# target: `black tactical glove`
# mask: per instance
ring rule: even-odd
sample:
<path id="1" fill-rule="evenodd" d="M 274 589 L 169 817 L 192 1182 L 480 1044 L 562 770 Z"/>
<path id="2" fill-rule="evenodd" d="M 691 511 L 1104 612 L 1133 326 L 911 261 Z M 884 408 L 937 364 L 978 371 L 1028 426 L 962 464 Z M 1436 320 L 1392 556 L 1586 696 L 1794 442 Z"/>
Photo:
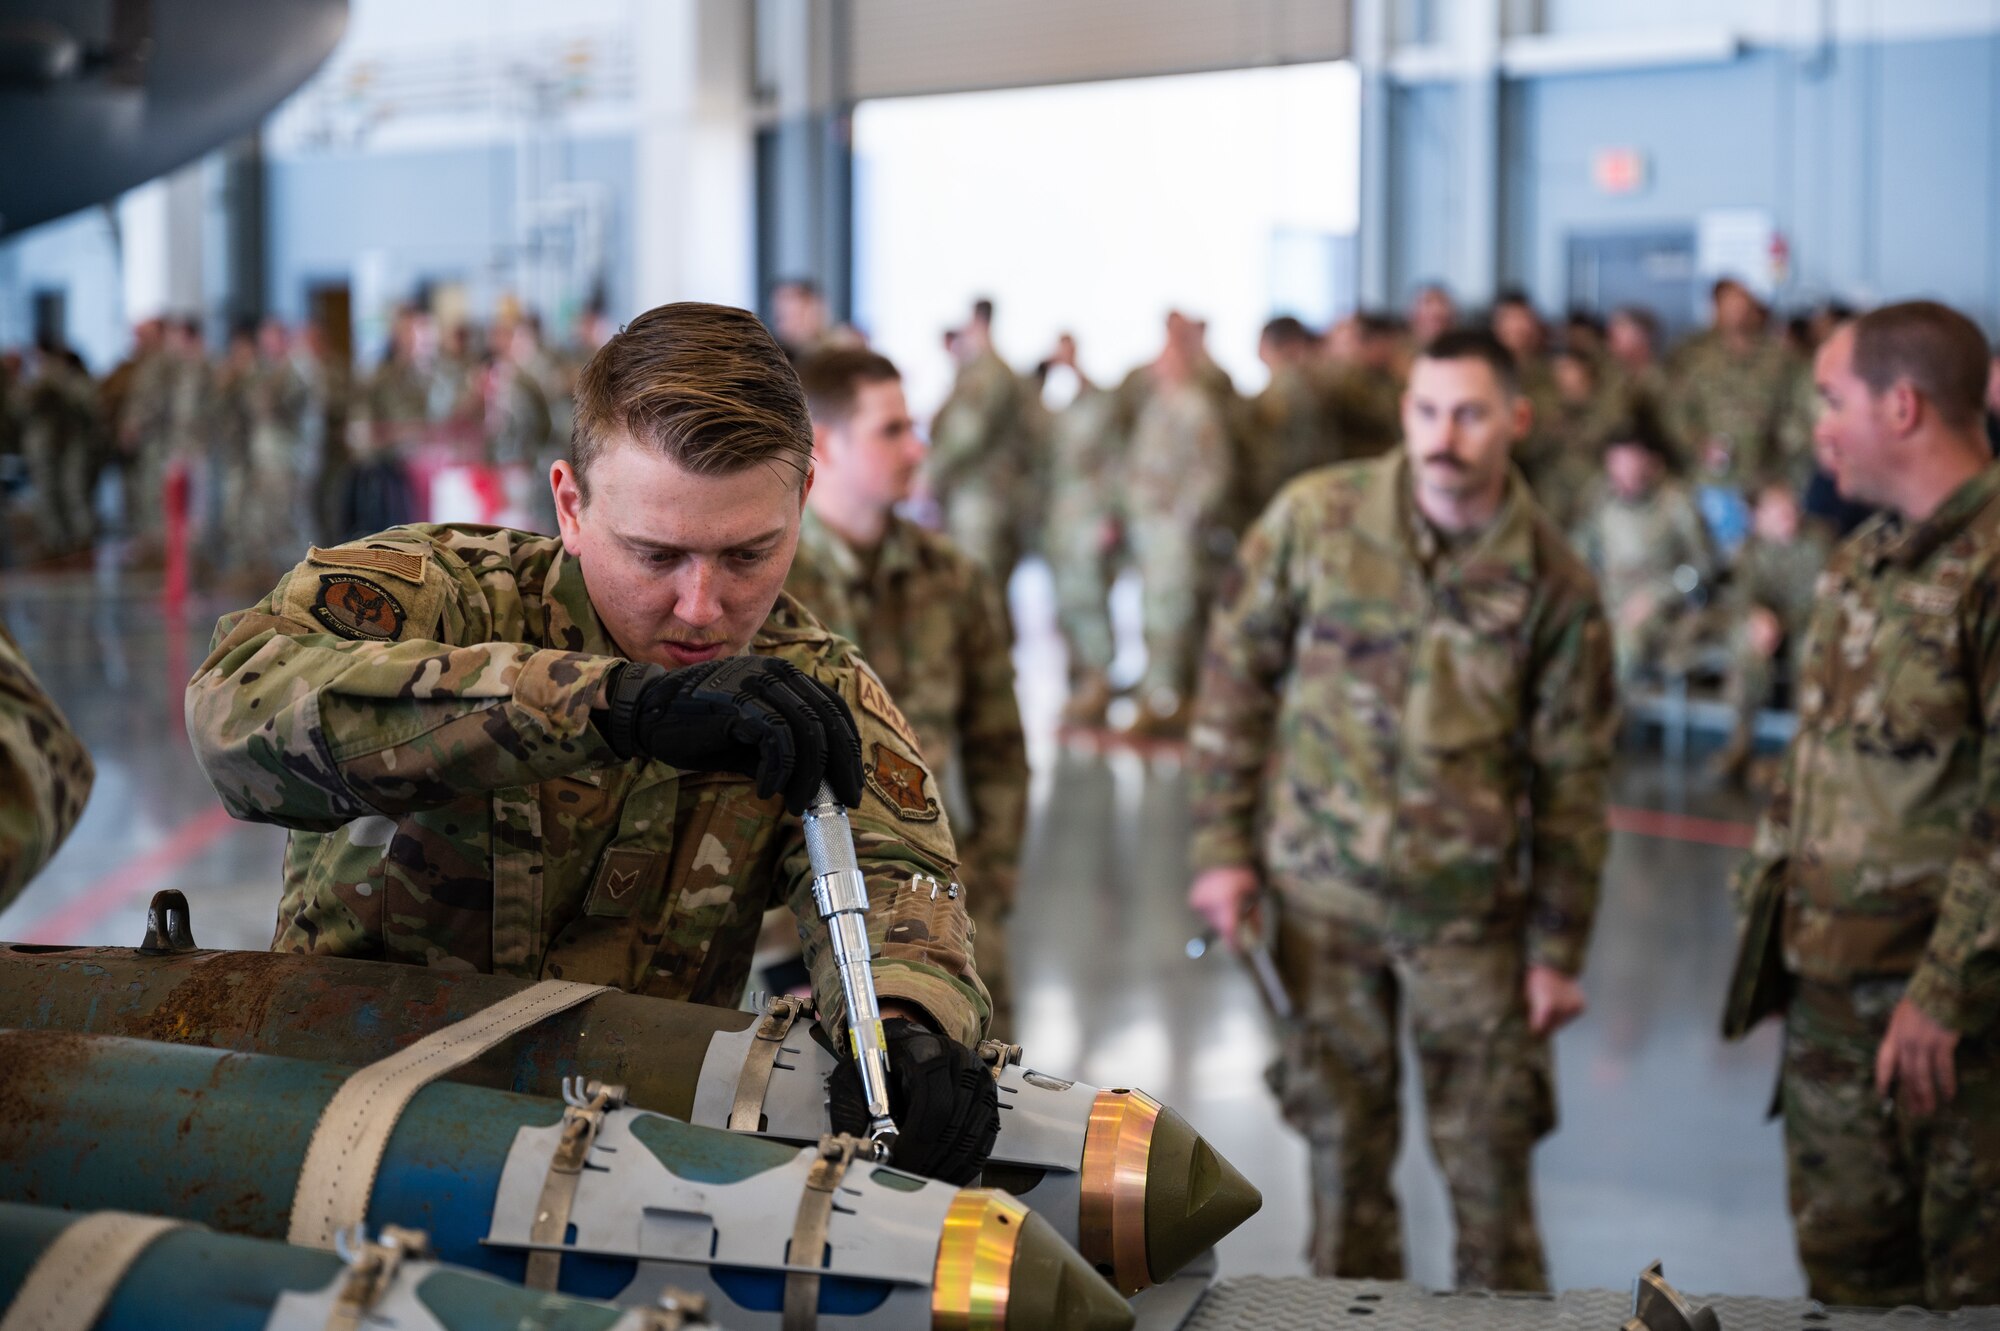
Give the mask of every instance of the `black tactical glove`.
<path id="1" fill-rule="evenodd" d="M 783 660 L 745 654 L 670 671 L 657 665 L 627 662 L 617 669 L 609 686 L 609 706 L 595 715 L 600 731 L 621 758 L 644 755 L 686 770 L 734 772 L 755 779 L 760 798 L 782 793 L 786 808 L 796 814 L 805 811 L 824 780 L 844 807 L 858 806 L 864 789 L 860 745 L 854 720 L 841 696 Z"/>
<path id="2" fill-rule="evenodd" d="M 890 1161 L 898 1168 L 961 1186 L 975 1183 L 992 1150 L 999 1130 L 997 1089 L 989 1068 L 975 1051 L 904 1018 L 887 1018 L 884 1023 L 888 1050 L 890 1109 L 899 1133 Z M 831 1124 L 836 1132 L 865 1137 L 869 1116 L 858 1068 L 851 1058 L 842 1057 L 826 1083 Z"/>

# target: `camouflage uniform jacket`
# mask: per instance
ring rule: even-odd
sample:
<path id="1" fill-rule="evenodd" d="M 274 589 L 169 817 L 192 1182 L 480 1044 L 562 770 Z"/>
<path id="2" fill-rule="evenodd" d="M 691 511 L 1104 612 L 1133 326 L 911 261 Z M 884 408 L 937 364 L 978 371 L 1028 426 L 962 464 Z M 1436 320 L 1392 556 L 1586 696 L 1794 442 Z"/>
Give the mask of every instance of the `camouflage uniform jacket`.
<path id="1" fill-rule="evenodd" d="M 29 669 L 17 646 L 0 628 L 0 909 L 5 907 L 52 856 L 79 820 L 94 780 L 94 768 L 88 753 Z"/>
<path id="2" fill-rule="evenodd" d="M 861 646 L 869 666 L 909 721 L 918 750 L 943 790 L 964 866 L 970 869 L 968 892 L 993 891 L 1012 902 L 1025 821 L 1028 763 L 1015 693 L 1008 612 L 994 578 L 946 538 L 893 517 L 871 567 L 808 508 L 787 590 L 837 634 Z"/>
<path id="3" fill-rule="evenodd" d="M 1965 1032 L 1990 1025 L 2000 996 L 2000 746 L 1989 738 L 2000 729 L 2000 469 L 1990 468 L 1962 486 L 1922 524 L 1877 516 L 1840 547 L 1821 576 L 1798 688 L 1798 728 L 1780 781 L 1737 881 L 1740 901 L 1754 900 L 1771 874 L 1783 889 L 1783 966 L 1791 974 L 1828 983 L 1911 975 L 1907 996 L 1934 1019 Z"/>
<path id="4" fill-rule="evenodd" d="M 1124 475 L 1127 506 L 1135 513 L 1172 517 L 1195 526 L 1224 515 L 1234 482 L 1235 458 L 1227 420 L 1214 395 L 1196 379 L 1180 384 L 1155 383 L 1134 422 Z"/>
<path id="5" fill-rule="evenodd" d="M 1733 619 L 1739 620 L 1755 605 L 1775 614 L 1788 634 L 1799 634 L 1805 629 L 1813 607 L 1820 573 L 1825 569 L 1829 552 L 1826 536 L 1815 526 L 1807 523 L 1789 543 L 1778 544 L 1753 536 L 1742 548 L 1733 567 L 1727 604 Z"/>
<path id="6" fill-rule="evenodd" d="M 1668 404 L 1669 426 L 1688 455 L 1694 472 L 1705 483 L 1734 485 L 1746 489 L 1771 476 L 1788 474 L 1794 465 L 1791 456 L 1804 440 L 1790 423 L 1794 413 L 1797 367 L 1788 352 L 1776 341 L 1758 340 L 1746 351 L 1733 350 L 1719 335 L 1711 333 L 1692 341 L 1676 358 Z M 1729 458 L 1720 473 L 1703 466 L 1703 449 L 1712 439 L 1721 441 Z"/>
<path id="7" fill-rule="evenodd" d="M 1249 519 L 1253 519 L 1287 481 L 1312 469 L 1340 461 L 1342 455 L 1333 420 L 1323 408 L 1307 369 L 1282 365 L 1274 370 L 1267 386 L 1249 405 L 1251 452 L 1246 459 L 1241 480 Z"/>
<path id="8" fill-rule="evenodd" d="M 988 488 L 1010 503 L 1028 484 L 1029 461 L 1019 435 L 1022 390 L 1019 381 L 1005 361 L 989 348 L 959 371 L 951 393 L 934 418 L 931 431 L 932 449 L 927 463 L 932 485 L 941 496 L 968 485 Z"/>
<path id="9" fill-rule="evenodd" d="M 1579 544 L 1600 578 L 1604 602 L 1614 610 L 1642 591 L 1650 593 L 1661 608 L 1684 599 L 1673 578 L 1681 566 L 1691 567 L 1703 583 L 1713 578 L 1716 561 L 1707 529 L 1686 487 L 1671 480 L 1658 483 L 1650 494 L 1638 500 L 1627 500 L 1607 491 L 1581 531 Z"/>
<path id="10" fill-rule="evenodd" d="M 307 557 L 257 607 L 225 616 L 187 694 L 188 728 L 203 769 L 233 816 L 292 827 L 274 949 L 348 955 L 528 977 L 546 976 L 608 983 L 632 992 L 732 1005 L 740 999 L 763 910 L 787 901 L 798 914 L 822 1020 L 836 1030 L 845 1011 L 825 932 L 813 909 L 802 824 L 740 777 L 616 759 L 590 720 L 620 656 L 594 611 L 580 566 L 555 539 L 497 528 L 410 526 Z M 751 649 L 788 660 L 843 693 L 860 727 L 869 794 L 850 817 L 874 906 L 869 918 L 881 995 L 919 1005 L 953 1038 L 969 1042 L 984 1028 L 988 1002 L 971 964 L 966 918 L 958 899 L 913 890 L 913 875 L 948 876 L 956 860 L 948 823 L 899 713 L 863 669 L 857 652 L 782 595 Z"/>
<path id="11" fill-rule="evenodd" d="M 1610 639 L 1592 579 L 1514 475 L 1498 517 L 1462 549 L 1447 553 L 1413 508 L 1407 462 L 1400 456 L 1318 470 L 1290 484 L 1250 532 L 1213 618 L 1191 740 L 1195 868 L 1256 864 L 1286 900 L 1315 915 L 1352 920 L 1414 942 L 1466 942 L 1525 937 L 1528 960 L 1574 974 L 1583 963 L 1606 842 L 1604 803 L 1616 716 Z M 1531 881 L 1519 880 L 1523 842 L 1531 859 Z"/>
<path id="12" fill-rule="evenodd" d="M 1125 436 L 1118 426 L 1115 394 L 1086 384 L 1074 400 L 1057 413 L 1051 423 L 1049 526 L 1065 532 L 1084 526 L 1095 528 L 1107 517 L 1119 513 L 1119 480 Z"/>

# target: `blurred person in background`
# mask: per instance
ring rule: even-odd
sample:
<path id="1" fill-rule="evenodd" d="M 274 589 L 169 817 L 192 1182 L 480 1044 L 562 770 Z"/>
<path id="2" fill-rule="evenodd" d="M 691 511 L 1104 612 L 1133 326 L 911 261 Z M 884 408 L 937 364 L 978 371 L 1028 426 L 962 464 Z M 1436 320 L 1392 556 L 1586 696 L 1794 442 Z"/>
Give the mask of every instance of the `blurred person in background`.
<path id="1" fill-rule="evenodd" d="M 1139 737 L 1172 740 L 1184 737 L 1191 710 L 1201 631 L 1218 568 L 1218 541 L 1226 551 L 1236 456 L 1227 412 L 1215 376 L 1221 373 L 1203 347 L 1201 321 L 1170 313 L 1166 346 L 1148 368 L 1144 400 L 1133 423 L 1123 476 L 1129 535 L 1142 582 L 1142 620 L 1147 656 L 1134 731 Z"/>
<path id="2" fill-rule="evenodd" d="M 993 346 L 991 300 L 976 300 L 967 323 L 957 331 L 950 347 L 958 369 L 950 395 L 932 420 L 932 449 L 926 471 L 928 487 L 942 508 L 944 529 L 958 547 L 979 561 L 1004 587 L 1022 553 L 1020 533 L 1034 472 L 1021 381 Z"/>
<path id="3" fill-rule="evenodd" d="M 20 393 L 22 443 L 28 477 L 33 488 L 43 557 L 60 558 L 90 550 L 97 530 L 91 498 L 104 444 L 97 387 L 79 357 L 51 337 L 37 342 L 35 374 Z"/>
<path id="4" fill-rule="evenodd" d="M 826 301 L 817 283 L 802 277 L 779 280 L 771 289 L 772 331 L 790 359 L 796 364 L 805 356 L 820 348 L 830 334 L 830 317 Z"/>
<path id="5" fill-rule="evenodd" d="M 1735 886 L 1743 923 L 1724 1032 L 1739 1036 L 1765 1016 L 1783 1013 L 1784 1035 L 1780 1096 L 1798 1250 L 1812 1297 L 1828 1304 L 1946 1308 L 2000 1303 L 2000 1135 L 2000 936 L 1995 923 L 2000 891 L 2000 598 L 2000 477 L 1980 427 L 1988 350 L 1979 328 L 1959 312 L 1929 301 L 1881 307 L 1836 330 L 1816 353 L 1817 449 L 1844 495 L 1884 510 L 1833 553 L 1814 600 L 1798 683 L 1798 729 Z"/>
<path id="6" fill-rule="evenodd" d="M 1628 414 L 1616 390 L 1604 382 L 1603 362 L 1566 345 L 1549 354 L 1548 363 L 1551 388 L 1548 417 L 1538 431 L 1551 441 L 1537 460 L 1538 470 L 1525 473 L 1540 503 L 1562 530 L 1572 531 L 1594 501 L 1603 476 L 1604 449 L 1612 432 Z"/>
<path id="7" fill-rule="evenodd" d="M 1328 420 L 1327 432 L 1339 442 L 1345 459 L 1376 457 L 1394 449 L 1401 437 L 1400 404 L 1404 329 L 1391 317 L 1377 312 L 1362 311 L 1336 325 L 1322 341 L 1322 354 L 1316 371 L 1323 410 Z"/>
<path id="8" fill-rule="evenodd" d="M 1447 1182 L 1456 1229 L 1455 1279 L 1462 1289 L 1541 1290 L 1548 1282 L 1532 1197 L 1532 1147 L 1555 1123 L 1548 1037 L 1584 1010 L 1579 985 L 1606 843 L 1605 800 L 1616 712 L 1611 644 L 1592 578 L 1509 466 L 1509 452 L 1530 424 L 1510 354 L 1483 330 L 1435 338 L 1414 362 L 1404 413 L 1405 452 L 1317 471 L 1291 483 L 1249 532 L 1212 619 L 1191 743 L 1192 908 L 1232 944 L 1247 919 L 1272 946 L 1296 1014 L 1273 1076 L 1287 1120 L 1308 1139 L 1313 1200 L 1312 1269 L 1320 1276 L 1397 1280 L 1405 1275 L 1400 1217 L 1390 1181 L 1400 1138 L 1398 1019 L 1412 1021 L 1432 1146 Z"/>
<path id="9" fill-rule="evenodd" d="M 1489 313 L 1489 327 L 1494 337 L 1511 353 L 1518 368 L 1522 390 L 1532 409 L 1529 431 L 1514 450 L 1514 460 L 1534 487 L 1558 465 L 1564 442 L 1559 432 L 1559 402 L 1548 358 L 1547 327 L 1526 293 L 1516 288 L 1501 291 Z"/>
<path id="10" fill-rule="evenodd" d="M 1050 504 L 1044 546 L 1055 584 L 1057 620 L 1068 654 L 1069 695 L 1061 717 L 1065 726 L 1102 728 L 1113 693 L 1109 673 L 1116 650 L 1109 605 L 1114 560 L 1122 542 L 1122 469 L 1124 436 L 1117 427 L 1117 396 L 1093 383 L 1080 367 L 1075 339 L 1065 332 L 1044 367 L 1052 379 L 1058 371 L 1074 379 L 1075 393 L 1055 412 L 1050 429 Z"/>
<path id="11" fill-rule="evenodd" d="M 1798 497 L 1788 481 L 1773 478 L 1760 487 L 1754 500 L 1752 533 L 1736 560 L 1721 606 L 1723 634 L 1731 655 L 1725 690 L 1735 718 L 1731 736 L 1712 762 L 1712 773 L 1731 784 L 1743 782 L 1754 750 L 1756 713 L 1772 703 L 1778 684 L 1797 680 L 1806 630 L 1819 580 L 1831 545 L 1821 524 L 1805 520 Z"/>
<path id="12" fill-rule="evenodd" d="M 251 437 L 257 412 L 258 345 L 256 325 L 241 320 L 231 327 L 223 354 L 213 370 L 212 429 L 210 440 L 210 497 L 214 539 L 202 547 L 218 573 L 240 578 L 249 559 L 249 535 L 244 520 L 250 482 Z"/>
<path id="13" fill-rule="evenodd" d="M 1625 306 L 1613 311 L 1606 324 L 1604 378 L 1607 389 L 1618 396 L 1627 415 L 1645 410 L 1664 420 L 1667 380 L 1660 358 L 1660 323 L 1652 311 L 1636 306 Z"/>
<path id="14" fill-rule="evenodd" d="M 1407 317 L 1410 338 L 1418 350 L 1435 338 L 1457 326 L 1459 319 L 1457 307 L 1447 288 L 1438 283 L 1426 283 L 1419 286 L 1412 296 Z"/>
<path id="15" fill-rule="evenodd" d="M 1768 335 L 1766 310 L 1741 282 L 1724 277 L 1712 287 L 1712 325 L 1676 352 L 1670 370 L 1666 421 L 1698 486 L 1703 515 L 1724 554 L 1731 557 L 1748 532 L 1748 494 L 1767 477 L 1808 465 L 1807 416 L 1800 415 L 1797 377 L 1801 367 L 1778 340 Z"/>
<path id="16" fill-rule="evenodd" d="M 294 339 L 282 321 L 267 317 L 258 328 L 256 367 L 250 393 L 251 426 L 249 440 L 247 485 L 237 517 L 244 551 L 243 565 L 263 582 L 296 561 L 307 541 L 296 521 L 304 451 L 316 406 L 313 389 L 294 346 Z"/>
<path id="17" fill-rule="evenodd" d="M 894 512 L 914 489 L 926 448 L 907 407 L 899 372 L 885 357 L 862 349 L 826 348 L 797 364 L 812 423 L 814 480 L 786 588 L 834 632 L 856 643 L 912 731 L 908 736 L 936 777 L 957 846 L 979 969 L 993 1002 L 990 1036 L 1015 1040 L 1006 922 L 1014 901 L 1026 815 L 1028 763 L 1015 695 L 1009 617 L 996 579 L 946 537 L 923 530 Z M 865 686 L 859 697 L 865 711 L 874 696 Z"/>
<path id="18" fill-rule="evenodd" d="M 1694 594 L 1714 579 L 1717 563 L 1709 535 L 1687 487 L 1667 474 L 1672 448 L 1652 418 L 1643 415 L 1616 425 L 1608 432 L 1602 496 L 1577 533 L 1577 545 L 1597 574 L 1612 627 L 1619 682 L 1628 688 L 1643 672 L 1676 673 L 1692 640 Z"/>
<path id="19" fill-rule="evenodd" d="M 1254 445 L 1239 461 L 1239 482 L 1242 492 L 1242 526 L 1247 526 L 1286 482 L 1303 472 L 1341 460 L 1339 443 L 1313 383 L 1310 368 L 1317 338 L 1300 320 L 1291 316 L 1280 316 L 1267 322 L 1259 336 L 1258 355 L 1270 374 L 1265 388 L 1249 404 L 1247 437 Z"/>

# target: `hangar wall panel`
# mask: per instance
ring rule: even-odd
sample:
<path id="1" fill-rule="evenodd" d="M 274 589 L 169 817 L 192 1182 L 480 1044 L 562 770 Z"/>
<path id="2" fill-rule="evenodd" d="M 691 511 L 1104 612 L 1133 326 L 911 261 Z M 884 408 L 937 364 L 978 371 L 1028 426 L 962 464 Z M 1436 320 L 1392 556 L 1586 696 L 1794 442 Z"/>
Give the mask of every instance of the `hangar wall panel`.
<path id="1" fill-rule="evenodd" d="M 1073 82 L 1336 59 L 1349 55 L 1349 0 L 1241 0 L 1221 5 L 1209 0 L 1098 0 L 1088 5 L 1059 0 L 852 0 L 846 50 L 853 99 Z"/>
<path id="2" fill-rule="evenodd" d="M 1836 43 L 1814 50 L 1755 46 L 1730 63 L 1510 80 L 1503 93 L 1501 283 L 1524 285 L 1545 309 L 1560 309 L 1567 296 L 1566 241 L 1575 232 L 1690 226 L 1706 210 L 1742 208 L 1766 211 L 1791 245 L 1790 268 L 1777 299 L 1788 310 L 1831 296 L 1861 304 L 1916 295 L 1944 298 L 2000 332 L 2000 33 L 1942 39 Z M 1421 84 L 1399 89 L 1391 157 L 1390 297 L 1399 304 L 1420 280 L 1436 277 L 1459 284 L 1453 199 L 1459 120 L 1450 113 L 1451 84 Z M 1605 194 L 1591 182 L 1591 156 L 1605 148 L 1637 148 L 1648 163 L 1644 186 L 1629 194 Z M 1491 293 L 1463 290 L 1475 302 Z"/>

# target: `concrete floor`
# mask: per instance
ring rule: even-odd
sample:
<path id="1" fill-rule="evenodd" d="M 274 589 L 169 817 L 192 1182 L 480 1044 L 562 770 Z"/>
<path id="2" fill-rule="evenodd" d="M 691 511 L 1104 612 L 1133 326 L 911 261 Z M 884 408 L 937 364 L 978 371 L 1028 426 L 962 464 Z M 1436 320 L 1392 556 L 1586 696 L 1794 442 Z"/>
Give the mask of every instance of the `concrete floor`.
<path id="1" fill-rule="evenodd" d="M 1724 884 L 1754 808 L 1638 750 L 1621 765 L 1612 853 L 1586 982 L 1592 1010 L 1557 1040 L 1562 1126 L 1540 1149 L 1537 1165 L 1543 1226 L 1557 1287 L 1624 1287 L 1655 1257 L 1682 1290 L 1794 1296 L 1804 1290 L 1785 1209 L 1781 1138 L 1765 1117 L 1779 1049 L 1773 1028 L 1731 1047 L 1715 1035 L 1733 928 Z M 1265 1210 L 1221 1247 L 1222 1273 L 1301 1273 L 1307 1209 L 1304 1149 L 1280 1121 L 1261 1081 L 1273 1044 L 1252 984 L 1226 955 L 1188 956 L 1183 776 L 1175 759 L 1059 746 L 1051 725 L 1061 680 L 1060 650 L 1046 630 L 1047 579 L 1028 569 L 1012 589 L 1024 638 L 1017 656 L 1036 769 L 1035 801 L 1014 944 L 1024 1043 L 1034 1066 L 1104 1085 L 1138 1085 L 1176 1107 L 1265 1191 Z M 0 614 L 98 758 L 98 782 L 81 828 L 37 882 L 0 919 L 0 939 L 136 945 L 150 893 L 165 886 L 189 892 L 197 940 L 209 947 L 261 948 L 270 940 L 282 831 L 229 822 L 194 766 L 181 726 L 181 687 L 203 655 L 220 602 L 197 603 L 179 618 L 164 614 L 153 588 L 86 575 L 0 579 Z M 1413 1280 L 1449 1285 L 1450 1218 L 1409 1087 L 1399 1170 Z"/>

